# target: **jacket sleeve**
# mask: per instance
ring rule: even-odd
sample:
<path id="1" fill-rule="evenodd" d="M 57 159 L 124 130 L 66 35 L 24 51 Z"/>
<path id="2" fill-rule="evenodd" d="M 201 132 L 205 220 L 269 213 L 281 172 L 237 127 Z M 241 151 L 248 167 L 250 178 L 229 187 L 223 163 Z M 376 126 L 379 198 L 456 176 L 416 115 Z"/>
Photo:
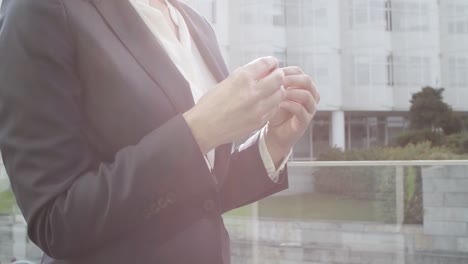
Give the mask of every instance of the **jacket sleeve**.
<path id="1" fill-rule="evenodd" d="M 0 145 L 5 165 L 18 203 L 28 223 L 28 235 L 49 256 L 58 259 L 71 258 L 91 252 L 107 242 L 151 223 L 151 219 L 160 218 L 169 207 L 174 208 L 188 201 L 192 204 L 210 198 L 213 183 L 201 152 L 182 116 L 177 115 L 141 139 L 139 143 L 120 149 L 111 162 L 102 162 L 92 150 L 83 132 L 83 115 L 80 109 L 80 81 L 74 69 L 75 60 L 74 47 L 63 3 L 59 0 L 4 0 L 0 15 Z M 169 228 L 182 228 L 174 225 Z"/>
<path id="2" fill-rule="evenodd" d="M 257 201 L 288 188 L 288 178 L 287 165 L 280 174 L 276 183 L 268 175 L 260 154 L 259 143 L 259 132 L 240 147 L 232 153 L 226 180 L 222 188 L 222 210 L 225 212 Z"/>

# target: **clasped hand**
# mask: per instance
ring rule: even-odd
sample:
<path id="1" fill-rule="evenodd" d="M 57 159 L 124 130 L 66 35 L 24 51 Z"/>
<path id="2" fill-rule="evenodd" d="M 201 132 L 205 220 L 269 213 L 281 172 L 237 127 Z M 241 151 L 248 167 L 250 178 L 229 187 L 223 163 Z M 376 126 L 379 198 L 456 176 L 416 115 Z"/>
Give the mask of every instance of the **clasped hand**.
<path id="1" fill-rule="evenodd" d="M 272 57 L 264 57 L 256 60 L 236 70 L 225 80 L 205 94 L 195 106 L 184 114 L 186 121 L 204 154 L 220 145 L 240 140 L 268 124 L 265 138 L 269 152 L 275 162 L 285 156 L 304 133 L 316 112 L 316 106 L 320 99 L 319 95 L 311 78 L 298 67 L 278 68 L 278 60 Z"/>

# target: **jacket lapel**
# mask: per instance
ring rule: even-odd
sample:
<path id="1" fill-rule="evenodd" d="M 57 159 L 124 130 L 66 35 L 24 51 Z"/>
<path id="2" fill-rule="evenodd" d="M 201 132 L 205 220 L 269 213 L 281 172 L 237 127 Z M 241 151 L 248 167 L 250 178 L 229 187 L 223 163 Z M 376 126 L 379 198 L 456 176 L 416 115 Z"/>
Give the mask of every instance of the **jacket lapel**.
<path id="1" fill-rule="evenodd" d="M 107 22 L 121 42 L 126 46 L 129 51 L 152 79 L 165 93 L 178 113 L 184 113 L 195 105 L 189 84 L 174 64 L 161 45 L 157 40 L 128 0 L 91 0 L 101 15 Z M 222 81 L 227 77 L 229 73 L 215 40 L 209 38 L 206 33 L 200 28 L 195 26 L 194 21 L 180 3 L 175 0 L 171 2 L 181 13 L 184 18 L 192 37 L 207 65 L 218 82 Z M 226 176 L 229 165 L 229 157 L 231 150 L 232 144 L 227 144 L 217 148 L 216 153 L 214 170 L 219 182 L 222 182 Z"/>
<path id="2" fill-rule="evenodd" d="M 178 113 L 184 113 L 194 105 L 194 101 L 189 84 L 174 64 L 161 45 L 157 40 L 129 1 L 130 0 L 91 0 L 101 15 L 109 25 L 116 35 L 152 79 L 164 92 Z"/>
<path id="3" fill-rule="evenodd" d="M 177 0 L 169 0 L 179 11 L 182 15 L 189 29 L 192 38 L 196 44 L 205 62 L 217 81 L 220 82 L 224 80 L 228 77 L 229 73 L 215 38 L 207 36 L 208 32 L 199 27 L 196 27 L 192 18 L 184 8 L 188 8 Z M 215 152 L 215 156 L 214 173 L 217 177 L 219 186 L 221 186 L 225 180 L 229 168 L 231 149 L 232 151 L 232 144 L 225 144 L 217 148 Z"/>
<path id="4" fill-rule="evenodd" d="M 211 37 L 207 35 L 208 31 L 204 28 L 199 27 L 195 26 L 196 24 L 193 19 L 188 13 L 183 4 L 182 4 L 177 0 L 169 0 L 179 11 L 182 15 L 189 29 L 192 38 L 196 44 L 205 62 L 217 81 L 220 82 L 227 78 L 229 72 L 227 68 L 221 53 L 215 37 Z"/>

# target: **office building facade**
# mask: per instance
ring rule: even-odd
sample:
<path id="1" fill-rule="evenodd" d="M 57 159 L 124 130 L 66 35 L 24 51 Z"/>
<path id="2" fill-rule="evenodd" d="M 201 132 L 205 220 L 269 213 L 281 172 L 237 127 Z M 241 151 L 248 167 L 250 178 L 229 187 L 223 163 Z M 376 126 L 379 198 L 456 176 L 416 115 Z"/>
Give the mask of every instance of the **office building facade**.
<path id="1" fill-rule="evenodd" d="M 283 65 L 299 65 L 309 74 L 314 77 L 322 96 L 317 117 L 294 151 L 294 159 L 310 159 L 329 146 L 348 148 L 362 148 L 390 144 L 393 137 L 408 127 L 405 117 L 409 110 L 411 96 L 425 86 L 445 87 L 444 100 L 459 112 L 468 112 L 468 1 L 463 0 L 257 0 L 186 0 L 196 9 L 200 11 L 214 27 L 227 62 L 232 70 L 260 56 L 271 55 L 278 57 Z"/>

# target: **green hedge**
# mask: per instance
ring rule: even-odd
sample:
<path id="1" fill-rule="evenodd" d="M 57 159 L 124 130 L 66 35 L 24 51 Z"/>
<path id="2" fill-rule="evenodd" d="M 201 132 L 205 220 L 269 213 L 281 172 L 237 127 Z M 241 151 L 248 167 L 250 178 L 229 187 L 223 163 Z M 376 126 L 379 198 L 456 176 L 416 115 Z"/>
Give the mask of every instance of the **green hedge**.
<path id="1" fill-rule="evenodd" d="M 13 207 L 15 203 L 15 199 L 13 193 L 9 190 L 1 192 L 0 193 L 0 215 L 9 214 L 11 214 Z"/>
<path id="2" fill-rule="evenodd" d="M 442 133 L 433 131 L 429 129 L 423 129 L 425 130 L 408 131 L 403 133 L 399 135 L 395 138 L 393 143 L 397 146 L 404 147 L 411 144 L 419 144 L 425 142 L 429 142 L 433 146 L 437 147 L 437 146 L 445 148 L 444 152 L 447 152 L 455 154 L 468 154 L 468 132 L 459 133 L 450 135 L 445 135 Z"/>
<path id="3" fill-rule="evenodd" d="M 407 131 L 400 134 L 393 140 L 394 145 L 403 147 L 412 144 L 417 144 L 425 142 L 430 142 L 434 146 L 439 146 L 443 145 L 445 138 L 444 134 L 440 132 L 436 132 L 429 129 L 423 129 L 421 130 L 417 130 Z"/>
<path id="4" fill-rule="evenodd" d="M 450 149 L 455 153 L 460 154 L 468 154 L 468 133 L 466 132 L 464 133 L 457 134 L 451 135 L 446 137 L 444 145 L 448 147 Z"/>
<path id="5" fill-rule="evenodd" d="M 324 151 L 317 159 L 321 161 L 345 161 L 374 160 L 436 160 L 459 159 L 468 159 L 468 154 L 455 154 L 451 148 L 444 146 L 434 146 L 429 142 L 423 142 L 418 144 L 409 144 L 404 147 L 382 147 L 366 149 L 352 150 L 341 151 L 341 150 L 334 148 L 329 149 L 328 151 Z"/>

